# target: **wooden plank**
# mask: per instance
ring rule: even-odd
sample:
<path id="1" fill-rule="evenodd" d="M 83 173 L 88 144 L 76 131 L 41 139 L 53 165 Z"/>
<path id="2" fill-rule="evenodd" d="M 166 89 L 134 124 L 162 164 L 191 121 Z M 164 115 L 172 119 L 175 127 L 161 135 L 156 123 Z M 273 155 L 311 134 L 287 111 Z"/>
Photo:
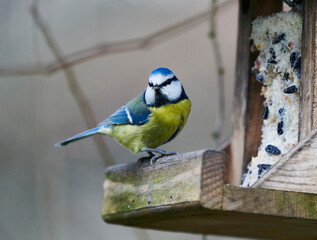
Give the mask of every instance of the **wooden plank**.
<path id="1" fill-rule="evenodd" d="M 231 162 L 227 165 L 228 183 L 235 185 L 239 185 L 241 181 L 244 150 L 245 127 L 245 123 L 247 90 L 249 75 L 250 64 L 249 59 L 250 46 L 249 41 L 251 31 L 251 1 L 247 1 L 239 0 L 239 12 L 238 39 L 236 63 L 236 74 L 234 98 L 232 118 L 232 125 L 233 131 L 231 147 L 232 155 Z"/>
<path id="2" fill-rule="evenodd" d="M 257 188 L 243 188 L 226 185 L 223 191 L 223 201 L 222 210 L 225 212 L 235 213 L 234 217 L 226 218 L 233 226 L 230 230 L 235 231 L 235 236 L 243 236 L 276 239 L 317 239 L 317 194 L 312 194 L 295 192 L 281 191 Z M 237 235 L 238 232 L 244 235 Z"/>
<path id="3" fill-rule="evenodd" d="M 258 187 L 281 190 L 282 190 L 311 193 L 317 193 L 317 167 L 316 163 L 317 149 L 317 129 L 315 129 L 307 136 L 303 139 L 281 159 L 264 175 L 259 180 L 253 187 Z"/>
<path id="4" fill-rule="evenodd" d="M 185 206 L 189 204 L 199 204 L 212 209 L 219 209 L 221 205 L 221 201 L 224 170 L 224 153 L 208 150 L 203 150 L 194 152 L 166 157 L 161 159 L 155 163 L 154 167 L 150 166 L 148 161 L 139 162 L 128 164 L 114 166 L 107 169 L 104 184 L 103 216 L 105 220 L 110 222 L 119 219 L 125 220 L 122 216 L 134 210 L 153 208 L 157 206 L 169 208 L 170 205 Z"/>
<path id="5" fill-rule="evenodd" d="M 229 139 L 227 139 L 225 143 L 221 146 L 220 146 L 219 150 L 221 150 L 225 152 L 225 164 L 224 169 L 225 167 L 224 178 L 224 184 L 229 184 L 231 179 L 230 178 L 230 170 L 229 172 L 231 165 L 232 158 L 231 143 L 231 138 Z"/>
<path id="6" fill-rule="evenodd" d="M 263 99 L 260 94 L 261 85 L 256 82 L 254 76 L 250 73 L 250 69 L 255 59 L 256 54 L 251 55 L 250 50 L 251 44 L 249 39 L 251 34 L 251 21 L 258 16 L 265 16 L 282 10 L 282 0 L 240 0 L 239 15 L 238 42 L 237 51 L 236 72 L 235 93 L 232 120 L 233 129 L 232 148 L 232 158 L 228 165 L 228 182 L 233 185 L 240 185 L 242 174 L 246 169 L 246 167 L 252 156 L 257 155 L 257 149 L 260 144 L 261 138 L 261 131 L 262 121 L 261 117 L 263 109 L 262 103 Z"/>
<path id="7" fill-rule="evenodd" d="M 222 193 L 224 181 L 224 177 L 225 169 L 224 171 L 225 161 L 225 156 L 224 152 L 218 152 L 209 150 L 204 152 L 202 156 L 202 161 L 200 181 L 200 203 L 203 207 L 211 209 L 220 209 L 222 201 Z"/>
<path id="8" fill-rule="evenodd" d="M 317 30 L 316 32 L 317 24 L 317 1 L 313 0 L 305 0 L 304 3 L 304 17 L 303 22 L 302 45 L 302 67 L 300 93 L 300 105 L 299 128 L 299 138 L 302 139 L 310 133 L 313 129 L 317 127 L 317 59 L 316 54 L 317 50 Z"/>
<path id="9" fill-rule="evenodd" d="M 313 194 L 286 192 L 288 191 L 278 191 L 258 188 L 254 189 L 250 188 L 243 188 L 225 185 L 221 194 L 223 200 L 220 209 L 210 209 L 203 206 L 199 201 L 183 202 L 173 204 L 153 205 L 146 207 L 117 213 L 108 218 L 108 222 L 130 226 L 162 230 L 211 234 L 231 236 L 261 238 L 294 239 L 316 239 L 317 235 L 317 195 Z"/>
<path id="10" fill-rule="evenodd" d="M 201 208 L 192 210 L 187 208 L 181 209 L 187 213 L 185 216 L 174 213 L 167 217 L 156 207 L 157 214 L 146 216 L 139 216 L 138 218 L 130 219 L 130 226 L 149 229 L 195 233 L 211 234 L 216 235 L 241 237 L 277 239 L 316 239 L 317 235 L 316 221 L 265 215 L 244 213 L 235 211 L 224 211 L 205 209 Z"/>
<path id="11" fill-rule="evenodd" d="M 163 230 L 245 237 L 289 239 L 317 239 L 317 194 L 273 190 L 260 188 L 242 188 L 223 184 L 224 174 L 224 153 L 209 150 L 200 151 L 162 158 L 154 167 L 149 166 L 149 160 L 107 168 L 104 186 L 103 217 L 106 222 L 130 226 Z M 317 133 L 317 129 L 314 134 L 314 140 Z"/>
<path id="12" fill-rule="evenodd" d="M 235 211 L 247 213 L 260 214 L 274 216 L 279 216 L 295 218 L 317 220 L 317 195 L 315 194 L 295 192 L 271 190 L 272 189 L 252 188 L 243 188 L 226 185 L 228 186 L 224 186 L 224 192 L 222 210 L 227 211 Z M 315 221 L 316 225 L 317 226 L 317 221 Z M 317 233 L 317 228 L 316 229 L 316 235 Z"/>

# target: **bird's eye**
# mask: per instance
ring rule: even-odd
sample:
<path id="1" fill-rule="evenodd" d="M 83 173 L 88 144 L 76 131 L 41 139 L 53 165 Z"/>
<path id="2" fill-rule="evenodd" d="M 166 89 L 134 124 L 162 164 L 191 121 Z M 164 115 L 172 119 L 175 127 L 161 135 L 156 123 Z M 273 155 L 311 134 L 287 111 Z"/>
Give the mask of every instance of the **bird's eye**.
<path id="1" fill-rule="evenodd" d="M 149 85 L 151 87 L 153 87 L 153 83 L 149 82 L 148 86 Z"/>
<path id="2" fill-rule="evenodd" d="M 166 85 L 168 85 L 172 83 L 173 79 L 169 79 L 166 81 Z"/>
<path id="3" fill-rule="evenodd" d="M 161 87 L 167 86 L 168 85 L 172 83 L 173 79 L 168 79 L 163 83 L 162 82 Z"/>

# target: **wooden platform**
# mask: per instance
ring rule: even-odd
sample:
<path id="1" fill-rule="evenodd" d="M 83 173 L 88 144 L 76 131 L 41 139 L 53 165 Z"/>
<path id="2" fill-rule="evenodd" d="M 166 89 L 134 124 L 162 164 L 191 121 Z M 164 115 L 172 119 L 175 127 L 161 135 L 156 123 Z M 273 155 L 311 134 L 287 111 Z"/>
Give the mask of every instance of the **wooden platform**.
<path id="1" fill-rule="evenodd" d="M 315 194 L 273 190 L 260 188 L 242 188 L 223 184 L 224 168 L 225 157 L 223 152 L 219 152 L 208 150 L 204 150 L 165 158 L 151 167 L 148 162 L 120 165 L 108 168 L 104 185 L 103 217 L 106 222 L 144 228 L 197 233 L 251 237 L 295 239 L 301 238 L 310 239 L 317 238 L 317 195 Z"/>

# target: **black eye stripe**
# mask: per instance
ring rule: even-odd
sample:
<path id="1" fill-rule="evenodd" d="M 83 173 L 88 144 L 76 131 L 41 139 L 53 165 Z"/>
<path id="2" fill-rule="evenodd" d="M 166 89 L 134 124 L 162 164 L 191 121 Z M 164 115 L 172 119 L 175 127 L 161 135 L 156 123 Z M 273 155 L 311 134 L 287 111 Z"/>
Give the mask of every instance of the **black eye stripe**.
<path id="1" fill-rule="evenodd" d="M 156 86 L 162 87 L 166 86 L 170 84 L 174 81 L 178 80 L 175 75 L 174 77 L 166 80 L 166 81 L 159 85 L 153 85 L 153 83 L 149 82 L 149 86 L 151 87 Z"/>
<path id="2" fill-rule="evenodd" d="M 161 87 L 166 86 L 172 83 L 173 80 L 171 79 L 169 79 L 167 80 L 159 86 L 163 86 Z"/>

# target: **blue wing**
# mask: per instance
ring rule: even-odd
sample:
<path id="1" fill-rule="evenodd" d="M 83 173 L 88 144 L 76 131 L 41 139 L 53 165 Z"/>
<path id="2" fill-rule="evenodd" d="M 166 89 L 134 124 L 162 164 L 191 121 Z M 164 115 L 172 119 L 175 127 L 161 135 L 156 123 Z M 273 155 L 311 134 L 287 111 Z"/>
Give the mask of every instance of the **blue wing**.
<path id="1" fill-rule="evenodd" d="M 98 126 L 103 125 L 120 125 L 125 124 L 138 125 L 142 125 L 148 121 L 149 116 L 151 113 L 147 106 L 146 105 L 143 99 L 143 94 L 140 95 L 123 106 L 114 113 L 107 119 L 99 124 L 98 125 Z"/>
<path id="2" fill-rule="evenodd" d="M 93 135 L 98 134 L 100 129 L 104 127 L 115 125 L 129 124 L 134 125 L 141 125 L 147 122 L 151 113 L 145 103 L 143 99 L 143 93 L 136 98 L 132 100 L 123 106 L 119 109 L 107 119 L 99 124 L 96 128 L 88 130 L 56 144 L 56 146 L 63 146 L 73 142 Z"/>

